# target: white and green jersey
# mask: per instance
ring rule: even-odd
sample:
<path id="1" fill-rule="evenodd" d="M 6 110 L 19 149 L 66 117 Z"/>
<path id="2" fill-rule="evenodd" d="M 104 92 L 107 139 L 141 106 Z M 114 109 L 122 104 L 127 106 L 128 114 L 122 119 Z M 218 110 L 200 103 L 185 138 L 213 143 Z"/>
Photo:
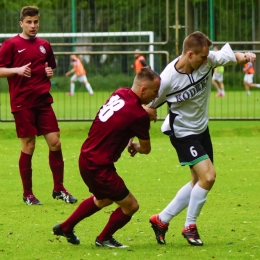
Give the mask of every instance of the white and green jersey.
<path id="1" fill-rule="evenodd" d="M 148 105 L 151 107 L 157 108 L 167 102 L 170 111 L 165 120 L 161 128 L 162 132 L 169 135 L 173 134 L 178 138 L 184 137 L 190 135 L 203 133 L 207 127 L 208 121 L 208 104 L 210 95 L 212 76 L 215 67 L 236 64 L 237 62 L 236 58 L 229 44 L 225 44 L 220 51 L 210 51 L 207 59 L 207 63 L 203 64 L 199 69 L 194 71 L 190 74 L 182 73 L 176 69 L 176 64 L 178 63 L 179 57 L 168 64 L 161 74 L 161 86 L 159 92 L 159 97 L 153 101 Z"/>

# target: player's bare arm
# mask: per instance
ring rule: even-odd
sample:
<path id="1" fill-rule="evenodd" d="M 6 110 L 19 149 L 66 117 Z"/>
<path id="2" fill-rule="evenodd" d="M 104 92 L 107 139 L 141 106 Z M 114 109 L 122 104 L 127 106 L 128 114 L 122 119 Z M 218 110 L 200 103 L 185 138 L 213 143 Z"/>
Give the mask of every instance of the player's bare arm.
<path id="1" fill-rule="evenodd" d="M 73 69 L 69 71 L 64 75 L 68 76 L 72 73 L 74 73 L 74 69 Z"/>
<path id="2" fill-rule="evenodd" d="M 21 67 L 10 68 L 2 67 L 0 69 L 0 77 L 8 77 L 16 75 L 22 76 L 30 78 L 31 76 L 31 68 L 29 66 L 32 64 L 30 63 L 27 64 Z"/>
<path id="3" fill-rule="evenodd" d="M 235 53 L 235 54 L 237 61 L 238 64 L 247 64 L 245 63 L 250 62 L 254 63 L 256 59 L 256 57 L 255 53 L 250 52 L 246 52 L 244 53 Z"/>
<path id="4" fill-rule="evenodd" d="M 139 139 L 139 142 L 133 142 L 133 138 L 132 140 L 131 138 L 128 144 L 128 151 L 133 158 L 136 154 L 136 153 L 145 154 L 149 154 L 151 150 L 151 147 L 150 140 L 143 140 Z"/>

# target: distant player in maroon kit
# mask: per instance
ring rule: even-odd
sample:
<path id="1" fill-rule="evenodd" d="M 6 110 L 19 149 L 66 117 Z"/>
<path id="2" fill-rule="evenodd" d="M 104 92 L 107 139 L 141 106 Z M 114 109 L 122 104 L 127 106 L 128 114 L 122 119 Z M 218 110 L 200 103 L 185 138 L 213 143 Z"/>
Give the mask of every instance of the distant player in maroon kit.
<path id="1" fill-rule="evenodd" d="M 146 66 L 140 70 L 135 78 L 131 89 L 125 88 L 121 88 L 115 91 L 101 108 L 98 113 L 89 131 L 88 137 L 82 146 L 79 161 L 79 167 L 81 175 L 89 190 L 93 195 L 83 201 L 67 220 L 60 224 L 56 225 L 53 229 L 54 234 L 66 237 L 68 242 L 74 244 L 80 244 L 78 237 L 73 232 L 74 227 L 82 220 L 92 215 L 104 207 L 109 206 L 114 202 L 119 206 L 111 215 L 107 224 L 103 230 L 97 237 L 95 242 L 96 246 L 114 247 L 123 248 L 127 247 L 114 239 L 113 235 L 116 231 L 124 226 L 130 221 L 133 214 L 138 210 L 139 206 L 137 200 L 127 188 L 122 178 L 118 175 L 114 164 L 120 157 L 124 149 L 128 146 L 128 151 L 132 157 L 137 153 L 148 154 L 151 150 L 149 133 L 150 121 L 154 119 L 149 116 L 142 104 L 147 104 L 158 96 L 160 84 L 160 76 L 155 72 Z M 138 137 L 138 142 L 133 142 L 133 137 Z"/>
<path id="2" fill-rule="evenodd" d="M 67 203 L 74 203 L 78 200 L 72 196 L 63 186 L 64 166 L 60 140 L 60 134 L 57 120 L 51 105 L 53 99 L 50 93 L 51 84 L 50 79 L 53 75 L 53 71 L 56 67 L 54 55 L 49 42 L 40 38 L 36 37 L 39 27 L 39 9 L 35 6 L 27 6 L 22 8 L 20 15 L 20 25 L 22 29 L 22 33 L 7 40 L 2 44 L 0 51 L 0 77 L 7 77 L 9 86 L 11 109 L 15 120 L 17 135 L 21 140 L 22 149 L 19 161 L 19 168 L 23 186 L 23 199 L 26 204 L 31 205 L 41 205 L 42 203 L 34 196 L 32 188 L 32 158 L 35 147 L 36 140 L 36 136 L 43 135 L 49 147 L 49 164 L 53 175 L 54 187 L 52 194 L 53 198 L 63 200 Z"/>

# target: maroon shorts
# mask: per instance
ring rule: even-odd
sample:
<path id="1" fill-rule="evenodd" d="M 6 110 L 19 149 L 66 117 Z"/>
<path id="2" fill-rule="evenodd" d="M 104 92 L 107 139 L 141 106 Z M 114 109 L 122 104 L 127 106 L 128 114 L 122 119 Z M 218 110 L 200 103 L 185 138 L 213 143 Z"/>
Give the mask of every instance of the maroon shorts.
<path id="1" fill-rule="evenodd" d="M 13 112 L 14 118 L 15 120 L 17 136 L 20 138 L 23 138 L 31 136 L 36 136 L 43 135 L 54 132 L 58 132 L 60 131 L 58 125 L 56 117 L 54 112 L 51 106 L 47 106 L 47 107 L 36 108 L 32 108 L 15 112 Z"/>
<path id="2" fill-rule="evenodd" d="M 79 169 L 83 180 L 88 187 L 90 192 L 99 200 L 104 199 L 109 199 L 113 201 L 119 201 L 123 199 L 130 193 L 121 177 L 117 174 L 116 170 L 113 164 L 104 166 L 96 166 L 92 165 L 84 159 L 82 153 L 79 158 Z"/>

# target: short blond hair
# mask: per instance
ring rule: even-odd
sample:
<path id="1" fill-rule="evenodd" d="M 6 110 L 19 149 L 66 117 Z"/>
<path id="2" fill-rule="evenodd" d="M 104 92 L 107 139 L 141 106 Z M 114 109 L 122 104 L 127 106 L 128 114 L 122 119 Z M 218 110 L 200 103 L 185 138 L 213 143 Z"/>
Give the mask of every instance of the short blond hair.
<path id="1" fill-rule="evenodd" d="M 202 48 L 206 46 L 209 47 L 212 45 L 212 41 L 206 35 L 199 31 L 196 31 L 186 37 L 183 43 L 183 52 L 184 54 L 188 52 L 188 51 L 192 51 L 196 54 L 198 54 L 201 50 Z"/>

